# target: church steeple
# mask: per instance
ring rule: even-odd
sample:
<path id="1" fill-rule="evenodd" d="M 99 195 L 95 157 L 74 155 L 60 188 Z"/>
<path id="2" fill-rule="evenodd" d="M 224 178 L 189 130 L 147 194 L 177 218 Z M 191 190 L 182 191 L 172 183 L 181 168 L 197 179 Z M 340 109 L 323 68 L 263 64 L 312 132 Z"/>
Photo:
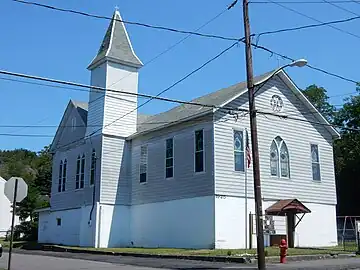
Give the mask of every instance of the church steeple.
<path id="1" fill-rule="evenodd" d="M 120 63 L 120 64 L 129 65 L 134 67 L 139 68 L 143 65 L 139 58 L 136 55 L 133 49 L 127 32 L 119 11 L 116 9 L 113 15 L 110 23 L 101 45 L 96 56 L 92 61 L 88 67 L 89 70 L 91 70 L 100 64 L 107 60 Z"/>

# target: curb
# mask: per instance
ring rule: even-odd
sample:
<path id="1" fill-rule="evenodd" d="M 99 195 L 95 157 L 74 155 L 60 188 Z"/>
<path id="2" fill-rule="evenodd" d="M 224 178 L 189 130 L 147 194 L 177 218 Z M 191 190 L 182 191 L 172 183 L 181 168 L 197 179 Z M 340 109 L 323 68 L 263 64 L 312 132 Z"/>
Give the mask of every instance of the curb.
<path id="1" fill-rule="evenodd" d="M 86 250 L 67 248 L 56 246 L 44 245 L 42 249 L 44 251 L 61 252 L 78 253 L 82 253 L 98 255 L 121 256 L 135 257 L 148 258 L 174 259 L 191 260 L 201 261 L 218 262 L 223 262 L 244 263 L 251 263 L 251 259 L 244 257 L 240 257 L 218 256 L 184 255 L 172 255 L 150 254 L 142 253 L 120 252 L 103 251 L 91 250 Z"/>
<path id="2" fill-rule="evenodd" d="M 344 259 L 356 257 L 356 255 L 354 254 L 318 254 L 314 255 L 299 255 L 287 256 L 286 259 L 288 262 L 305 261 L 319 260 L 330 259 Z M 279 263 L 279 257 L 268 257 L 264 260 L 269 263 Z M 256 262 L 257 262 L 257 260 L 253 260 Z"/>
<path id="3" fill-rule="evenodd" d="M 47 252 L 48 251 L 62 253 L 92 254 L 95 255 L 122 256 L 144 258 L 174 259 L 181 260 L 192 260 L 197 261 L 218 262 L 228 263 L 251 264 L 256 264 L 257 260 L 255 256 L 253 257 L 241 256 L 243 257 L 227 256 L 217 256 L 195 255 L 172 255 L 150 254 L 142 253 L 120 252 L 103 251 L 95 250 L 87 250 L 68 248 L 63 247 L 59 246 L 47 245 L 43 245 L 36 250 Z M 306 261 L 316 260 L 331 259 L 349 258 L 356 257 L 356 254 L 335 254 L 323 253 L 325 254 L 307 255 L 301 255 L 287 256 L 287 262 Z M 277 256 L 265 257 L 266 263 L 275 264 L 279 264 L 279 257 Z M 14 253 L 23 249 L 13 248 Z M 8 249 L 4 247 L 4 251 L 8 251 Z"/>

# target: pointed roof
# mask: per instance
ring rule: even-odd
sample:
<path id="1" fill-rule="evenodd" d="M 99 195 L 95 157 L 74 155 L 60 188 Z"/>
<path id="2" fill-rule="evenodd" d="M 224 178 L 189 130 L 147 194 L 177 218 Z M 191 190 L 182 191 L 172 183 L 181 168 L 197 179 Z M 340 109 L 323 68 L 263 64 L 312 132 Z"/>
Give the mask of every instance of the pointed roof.
<path id="1" fill-rule="evenodd" d="M 115 10 L 108 28 L 101 45 L 96 56 L 92 61 L 88 67 L 88 69 L 92 69 L 99 64 L 106 60 L 110 60 L 124 64 L 133 66 L 139 68 L 144 64 L 141 61 L 136 55 L 133 49 L 127 32 L 119 11 Z"/>

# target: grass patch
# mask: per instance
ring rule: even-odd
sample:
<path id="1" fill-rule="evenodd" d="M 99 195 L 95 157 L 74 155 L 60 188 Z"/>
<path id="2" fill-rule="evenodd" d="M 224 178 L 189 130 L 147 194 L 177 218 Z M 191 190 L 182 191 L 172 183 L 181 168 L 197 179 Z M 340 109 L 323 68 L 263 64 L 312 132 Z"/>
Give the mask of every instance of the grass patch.
<path id="1" fill-rule="evenodd" d="M 214 250 L 204 249 L 182 249 L 160 248 L 88 248 L 64 246 L 58 246 L 64 248 L 80 250 L 102 251 L 107 252 L 130 253 L 148 254 L 165 255 L 182 255 L 189 256 L 193 255 L 202 256 L 241 256 L 245 254 L 249 254 L 256 255 L 256 249 L 247 250 L 241 249 L 218 249 Z M 328 254 L 333 252 L 333 250 L 327 249 L 315 249 L 295 248 L 288 249 L 288 256 L 295 255 L 307 255 Z M 279 247 L 266 247 L 265 250 L 267 256 L 279 256 Z M 346 253 L 346 252 L 339 250 L 334 252 L 342 253 Z"/>

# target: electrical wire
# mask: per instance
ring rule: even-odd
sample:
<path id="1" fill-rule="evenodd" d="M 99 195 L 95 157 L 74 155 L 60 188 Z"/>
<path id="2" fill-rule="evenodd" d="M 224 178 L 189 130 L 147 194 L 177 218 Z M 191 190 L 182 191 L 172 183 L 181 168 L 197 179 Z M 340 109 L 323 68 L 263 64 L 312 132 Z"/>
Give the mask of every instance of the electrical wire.
<path id="1" fill-rule="evenodd" d="M 274 1 L 274 3 L 287 4 L 324 4 L 324 2 L 322 1 Z M 360 4 L 360 1 L 350 0 L 335 0 L 333 1 L 328 1 L 331 3 L 355 3 Z M 254 4 L 271 4 L 267 1 L 249 1 L 249 3 Z"/>
<path id="2" fill-rule="evenodd" d="M 347 78 L 341 75 L 336 74 L 314 66 L 309 64 L 307 64 L 306 67 L 317 71 L 328 75 L 351 83 L 358 84 L 358 81 L 356 81 L 352 79 Z M 284 59 L 290 60 L 291 61 L 295 61 L 295 59 L 285 55 L 277 52 L 264 46 L 259 45 L 255 43 L 251 43 L 251 45 L 255 48 L 263 50 L 271 54 L 272 55 L 276 55 Z"/>
<path id="3" fill-rule="evenodd" d="M 43 81 L 68 85 L 80 87 L 88 89 L 92 88 L 96 90 L 108 91 L 110 92 L 121 93 L 132 96 L 138 96 L 142 97 L 149 98 L 149 100 L 135 108 L 119 118 L 91 133 L 86 137 L 90 137 L 97 133 L 102 129 L 107 127 L 119 120 L 130 114 L 147 103 L 154 99 L 171 102 L 194 105 L 211 108 L 212 109 L 219 108 L 223 110 L 224 108 L 222 107 L 211 105 L 192 102 L 188 102 L 160 97 L 160 95 L 166 92 L 192 75 L 197 72 L 232 48 L 237 45 L 239 41 L 237 41 L 218 54 L 214 57 L 210 59 L 202 65 L 186 75 L 159 93 L 158 95 L 154 96 L 136 93 L 104 88 L 95 86 L 91 86 L 77 83 L 70 82 L 57 80 L 35 76 L 28 75 L 11 72 L 5 71 L 0 71 L 1 74 L 9 75 L 19 77 Z M 74 141 L 67 144 L 70 145 L 75 143 L 78 141 Z M 227 108 L 227 110 L 233 110 L 233 108 Z M 241 111 L 246 111 L 245 109 Z"/>
<path id="4" fill-rule="evenodd" d="M 57 11 L 71 13 L 93 18 L 100 19 L 105 19 L 110 21 L 114 20 L 126 24 L 139 26 L 152 29 L 163 30 L 177 33 L 194 35 L 202 37 L 219 39 L 231 41 L 237 41 L 238 39 L 239 38 L 228 37 L 216 35 L 207 34 L 191 31 L 183 30 L 167 27 L 148 24 L 137 22 L 127 21 L 118 19 L 114 19 L 110 17 L 99 15 L 92 14 L 80 11 L 78 11 L 70 9 L 66 9 L 39 3 L 27 1 L 19 0 L 11 0 L 11 1 L 24 4 L 36 6 Z"/>
<path id="5" fill-rule="evenodd" d="M 286 6 L 278 2 L 276 2 L 272 0 L 266 0 L 281 7 L 288 10 L 293 12 L 297 14 L 307 18 L 311 20 L 315 21 L 321 24 L 323 24 L 325 23 L 313 17 L 299 11 Z M 330 27 L 334 29 L 343 33 L 345 33 L 352 36 L 360 39 L 360 36 L 356 34 L 352 33 L 348 31 L 344 30 L 332 25 L 333 24 L 327 24 L 326 26 Z"/>
<path id="6" fill-rule="evenodd" d="M 328 26 L 334 24 L 349 22 L 351 21 L 358 20 L 360 19 L 360 15 L 355 16 L 357 17 L 352 17 L 344 19 L 339 20 L 335 20 L 326 22 L 322 22 L 318 24 L 314 24 L 308 25 L 282 29 L 269 31 L 262 32 L 257 34 L 253 34 L 252 36 L 257 36 L 259 37 L 265 35 L 280 33 L 284 32 L 288 32 L 306 29 L 313 28 L 315 28 L 323 26 Z"/>
<path id="7" fill-rule="evenodd" d="M 188 34 L 183 38 L 169 47 L 168 48 L 149 60 L 150 61 L 145 62 L 143 66 L 142 65 L 142 70 L 145 66 L 149 66 L 148 65 L 156 60 L 179 45 L 190 37 L 191 37 L 191 34 Z M 234 6 L 237 2 L 237 0 L 236 0 L 225 9 L 209 20 L 193 31 L 196 32 L 200 30 L 211 23 L 217 19 Z M 108 86 L 109 87 L 111 87 L 124 79 L 131 75 L 133 73 L 129 73 L 117 81 Z"/>
<path id="8" fill-rule="evenodd" d="M 334 3 L 330 1 L 326 0 L 322 0 L 323 2 L 333 6 L 348 13 L 358 16 L 359 16 L 359 14 L 352 11 L 348 9 Z"/>

